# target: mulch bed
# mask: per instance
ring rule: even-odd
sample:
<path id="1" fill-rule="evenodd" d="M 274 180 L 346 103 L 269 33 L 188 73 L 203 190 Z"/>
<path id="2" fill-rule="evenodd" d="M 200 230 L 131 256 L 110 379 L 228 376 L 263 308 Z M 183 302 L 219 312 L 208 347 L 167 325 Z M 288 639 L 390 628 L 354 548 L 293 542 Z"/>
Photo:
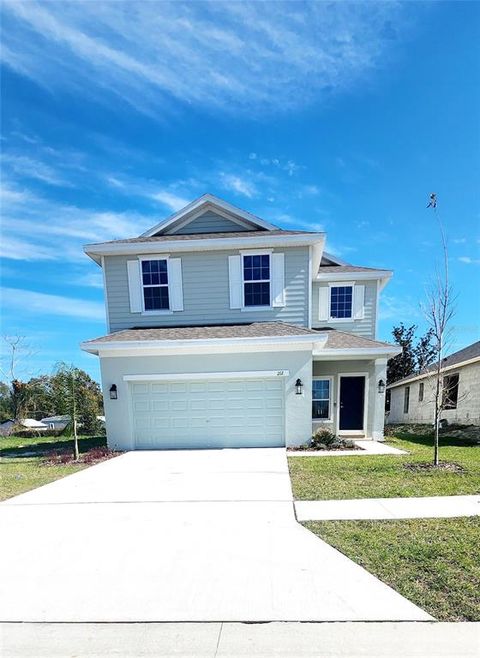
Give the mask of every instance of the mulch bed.
<path id="1" fill-rule="evenodd" d="M 459 464 L 452 462 L 440 462 L 437 466 L 430 462 L 418 462 L 414 463 L 403 463 L 404 468 L 410 471 L 415 472 L 442 471 L 457 473 L 465 473 L 465 468 Z"/>

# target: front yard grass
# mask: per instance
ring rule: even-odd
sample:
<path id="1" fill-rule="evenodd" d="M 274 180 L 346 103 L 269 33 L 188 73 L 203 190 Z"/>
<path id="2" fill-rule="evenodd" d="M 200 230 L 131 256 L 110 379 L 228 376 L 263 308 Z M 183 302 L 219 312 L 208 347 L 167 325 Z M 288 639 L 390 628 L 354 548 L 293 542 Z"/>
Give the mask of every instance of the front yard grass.
<path id="1" fill-rule="evenodd" d="M 66 437 L 48 437 L 28 438 L 11 436 L 13 437 L 0 437 L 0 500 L 4 500 L 13 496 L 20 494 L 76 472 L 86 467 L 86 463 L 47 463 L 49 454 L 53 451 L 60 454 L 73 452 L 73 441 Z M 79 437 L 79 447 L 81 453 L 86 453 L 93 448 L 106 446 L 105 437 Z"/>
<path id="2" fill-rule="evenodd" d="M 480 543 L 480 517 L 470 518 L 397 520 L 379 521 L 330 521 L 305 523 L 306 527 L 437 619 L 443 621 L 480 621 L 480 561 L 477 556 Z"/>
<path id="3" fill-rule="evenodd" d="M 433 456 L 432 438 L 423 436 L 402 435 L 397 438 L 389 438 L 387 444 L 408 451 L 406 455 L 393 455 L 310 457 L 298 457 L 292 456 L 288 458 L 294 497 L 299 500 L 315 500 L 436 496 L 468 494 L 477 494 L 480 490 L 480 445 L 473 445 L 461 439 L 442 437 L 440 447 L 440 461 L 456 463 L 462 468 L 461 472 L 407 469 L 404 465 L 431 461 Z"/>

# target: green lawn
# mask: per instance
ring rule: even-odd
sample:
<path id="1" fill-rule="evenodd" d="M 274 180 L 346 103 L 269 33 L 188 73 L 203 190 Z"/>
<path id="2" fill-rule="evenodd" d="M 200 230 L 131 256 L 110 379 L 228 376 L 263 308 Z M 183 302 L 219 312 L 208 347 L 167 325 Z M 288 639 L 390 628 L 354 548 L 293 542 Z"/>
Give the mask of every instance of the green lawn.
<path id="1" fill-rule="evenodd" d="M 301 500 L 350 499 L 388 497 L 401 497 L 476 494 L 480 492 L 480 445 L 473 445 L 459 439 L 441 437 L 440 461 L 453 462 L 464 468 L 462 472 L 433 471 L 422 472 L 405 468 L 405 464 L 424 462 L 429 462 L 433 457 L 432 439 L 424 436 L 412 436 L 402 435 L 402 438 L 388 438 L 388 444 L 408 451 L 407 455 L 394 455 L 330 457 L 289 457 L 290 474 L 295 498 Z"/>
<path id="2" fill-rule="evenodd" d="M 15 437 L 0 437 L 0 501 L 30 490 L 76 472 L 86 467 L 86 463 L 47 464 L 49 453 L 54 451 L 60 454 L 73 452 L 73 443 L 71 439 L 63 437 L 43 437 L 30 439 Z M 92 448 L 105 447 L 105 437 L 79 437 L 80 453 L 86 453 Z"/>
<path id="3" fill-rule="evenodd" d="M 343 521 L 309 522 L 304 525 L 309 529 L 436 618 L 442 621 L 480 621 L 480 517 L 447 519 L 422 519 L 395 521 Z"/>

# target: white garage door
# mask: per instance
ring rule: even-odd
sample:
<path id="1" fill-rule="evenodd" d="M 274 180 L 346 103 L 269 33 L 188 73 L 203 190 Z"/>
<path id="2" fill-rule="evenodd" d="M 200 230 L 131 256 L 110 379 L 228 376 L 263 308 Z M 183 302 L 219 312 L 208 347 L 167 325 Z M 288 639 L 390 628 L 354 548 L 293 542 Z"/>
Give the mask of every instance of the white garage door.
<path id="1" fill-rule="evenodd" d="M 250 447 L 267 447 L 284 445 L 284 378 L 278 377 L 259 379 L 216 379 L 201 381 L 159 381 L 130 383 L 132 403 L 133 429 L 136 448 L 143 449 Z"/>

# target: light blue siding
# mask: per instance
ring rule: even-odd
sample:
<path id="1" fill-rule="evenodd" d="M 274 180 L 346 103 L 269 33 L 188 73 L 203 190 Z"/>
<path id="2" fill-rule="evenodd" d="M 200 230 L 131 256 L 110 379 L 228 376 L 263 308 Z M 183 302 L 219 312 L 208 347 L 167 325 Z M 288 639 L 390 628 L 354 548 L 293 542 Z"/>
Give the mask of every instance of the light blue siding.
<path id="1" fill-rule="evenodd" d="M 285 253 L 285 306 L 258 311 L 242 311 L 238 309 L 230 309 L 229 294 L 228 256 L 238 254 L 238 251 L 216 251 L 181 253 L 174 256 L 182 259 L 184 310 L 165 315 L 145 315 L 130 312 L 127 276 L 127 260 L 132 260 L 133 256 L 109 256 L 104 259 L 108 306 L 108 312 L 111 331 L 140 326 L 166 326 L 235 323 L 242 323 L 279 320 L 304 326 L 308 324 L 309 258 L 308 247 L 277 249 L 276 251 Z"/>
<path id="2" fill-rule="evenodd" d="M 359 281 L 359 284 L 365 285 L 365 297 L 364 318 L 360 320 L 342 322 L 336 321 L 331 323 L 319 320 L 319 287 L 329 287 L 327 283 L 319 283 L 315 282 L 313 285 L 312 306 L 312 327 L 331 327 L 341 331 L 359 335 L 367 338 L 376 339 L 377 289 L 377 281 Z M 351 281 L 356 280 L 353 272 Z"/>
<path id="3" fill-rule="evenodd" d="M 173 228 L 170 232 L 174 234 L 195 234 L 206 233 L 229 232 L 247 231 L 252 229 L 245 228 L 241 225 L 213 212 L 207 212 L 177 230 Z"/>

